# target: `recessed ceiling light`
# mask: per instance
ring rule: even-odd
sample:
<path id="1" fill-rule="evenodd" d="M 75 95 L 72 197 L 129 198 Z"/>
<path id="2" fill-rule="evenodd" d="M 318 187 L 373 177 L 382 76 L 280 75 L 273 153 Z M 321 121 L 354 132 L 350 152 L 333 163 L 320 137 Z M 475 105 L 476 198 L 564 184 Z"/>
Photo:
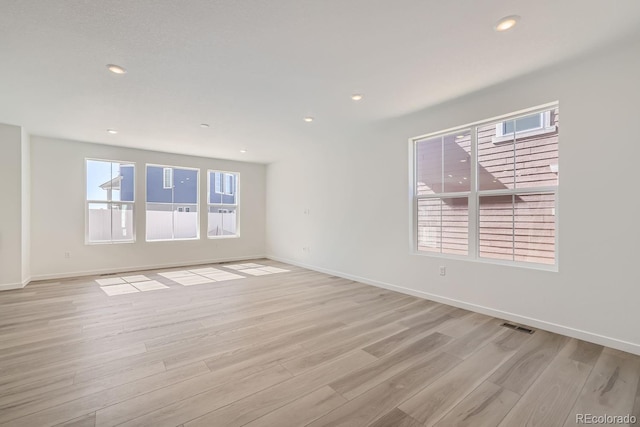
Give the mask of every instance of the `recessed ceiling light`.
<path id="1" fill-rule="evenodd" d="M 107 132 L 110 134 L 117 134 L 118 132 L 117 130 L 113 129 L 107 129 Z"/>
<path id="2" fill-rule="evenodd" d="M 203 123 L 199 125 L 201 126 L 199 127 L 204 128 L 209 128 L 210 126 L 209 124 Z"/>
<path id="3" fill-rule="evenodd" d="M 304 116 L 304 121 L 307 122 L 311 122 L 315 119 L 313 117 L 309 116 L 305 117 Z"/>
<path id="4" fill-rule="evenodd" d="M 463 177 L 463 180 L 467 180 L 467 177 Z"/>
<path id="5" fill-rule="evenodd" d="M 516 25 L 520 18 L 519 16 L 515 15 L 510 15 L 512 16 L 508 16 L 501 19 L 495 24 L 494 29 L 495 31 L 500 32 L 506 31 L 512 28 Z"/>
<path id="6" fill-rule="evenodd" d="M 353 94 L 351 97 L 352 100 L 357 101 L 361 100 L 363 99 L 363 95 L 361 94 Z"/>
<path id="7" fill-rule="evenodd" d="M 457 134 L 456 139 L 461 139 L 465 137 L 465 135 L 463 134 L 459 135 L 458 136 Z"/>
<path id="8" fill-rule="evenodd" d="M 451 174 L 449 174 L 448 177 L 450 177 L 450 178 L 454 176 Z"/>
<path id="9" fill-rule="evenodd" d="M 247 150 L 246 149 L 242 149 L 241 148 L 240 153 L 247 153 Z"/>
<path id="10" fill-rule="evenodd" d="M 120 66 L 113 64 L 107 64 L 107 66 L 106 66 L 109 70 L 110 71 L 116 74 L 126 74 L 127 72 L 128 71 L 124 68 Z"/>
<path id="11" fill-rule="evenodd" d="M 465 159 L 460 160 L 461 163 L 464 163 L 468 160 Z"/>

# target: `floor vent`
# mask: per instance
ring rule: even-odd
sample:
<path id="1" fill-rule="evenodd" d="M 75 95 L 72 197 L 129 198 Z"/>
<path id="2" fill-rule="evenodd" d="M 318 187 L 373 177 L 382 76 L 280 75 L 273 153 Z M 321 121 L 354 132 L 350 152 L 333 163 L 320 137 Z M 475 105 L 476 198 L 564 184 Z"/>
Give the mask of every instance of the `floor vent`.
<path id="1" fill-rule="evenodd" d="M 535 332 L 534 330 L 524 327 L 504 322 L 501 326 L 525 333 L 532 334 Z"/>

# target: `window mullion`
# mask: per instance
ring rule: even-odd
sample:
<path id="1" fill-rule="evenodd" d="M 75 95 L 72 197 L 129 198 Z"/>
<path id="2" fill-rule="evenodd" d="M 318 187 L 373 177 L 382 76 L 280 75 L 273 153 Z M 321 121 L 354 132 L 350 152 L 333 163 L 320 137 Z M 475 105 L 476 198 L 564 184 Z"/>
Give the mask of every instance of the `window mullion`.
<path id="1" fill-rule="evenodd" d="M 478 232 L 478 199 L 477 195 L 478 187 L 477 179 L 478 175 L 477 142 L 477 127 L 475 126 L 470 128 L 470 139 L 471 157 L 470 161 L 471 165 L 470 186 L 470 193 L 468 197 L 468 254 L 471 259 L 476 259 L 478 251 L 477 244 L 479 238 L 477 234 Z"/>

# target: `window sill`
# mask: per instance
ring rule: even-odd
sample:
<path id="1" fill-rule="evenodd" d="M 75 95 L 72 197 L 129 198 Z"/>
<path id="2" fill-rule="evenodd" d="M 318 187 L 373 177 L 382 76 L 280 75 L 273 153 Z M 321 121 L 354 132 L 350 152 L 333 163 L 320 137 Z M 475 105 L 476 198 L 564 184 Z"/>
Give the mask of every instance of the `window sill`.
<path id="1" fill-rule="evenodd" d="M 128 240 L 126 241 L 111 241 L 97 242 L 85 241 L 85 245 L 89 246 L 98 245 L 112 245 L 125 244 L 129 244 L 136 243 L 136 241 L 134 240 Z"/>
<path id="2" fill-rule="evenodd" d="M 557 126 L 554 125 L 549 127 L 516 133 L 515 136 L 515 140 L 536 136 L 548 134 L 557 131 Z M 509 135 L 492 137 L 492 144 L 498 144 L 506 142 L 513 141 L 514 139 L 512 134 Z"/>
<path id="3" fill-rule="evenodd" d="M 196 237 L 194 238 L 190 238 L 162 239 L 146 240 L 144 241 L 148 243 L 163 242 L 172 242 L 189 241 L 193 241 L 200 240 L 200 237 Z"/>
<path id="4" fill-rule="evenodd" d="M 207 238 L 211 240 L 224 239 L 231 239 L 240 238 L 240 235 L 236 234 L 237 235 L 229 235 L 211 236 L 207 236 Z"/>

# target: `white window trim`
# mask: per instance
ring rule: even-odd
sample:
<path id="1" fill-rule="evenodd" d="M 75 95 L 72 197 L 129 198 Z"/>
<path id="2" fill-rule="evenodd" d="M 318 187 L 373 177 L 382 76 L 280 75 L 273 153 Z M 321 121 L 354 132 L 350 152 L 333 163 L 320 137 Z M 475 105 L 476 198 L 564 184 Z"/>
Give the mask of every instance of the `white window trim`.
<path id="1" fill-rule="evenodd" d="M 207 239 L 230 239 L 239 238 L 241 233 L 241 227 L 239 202 L 240 194 L 240 173 L 238 172 L 214 170 L 209 169 L 207 172 L 207 182 L 208 188 L 206 204 L 207 202 Z M 208 214 L 211 207 L 214 206 L 224 206 L 230 208 L 235 208 L 236 216 L 236 235 L 230 235 L 208 236 Z M 234 204 L 224 203 L 210 203 L 211 183 L 210 175 L 219 173 L 222 178 L 222 193 L 217 192 L 213 188 L 214 194 L 234 195 L 234 194 L 229 194 L 224 192 L 224 187 L 225 175 L 229 174 L 235 176 L 235 203 Z"/>
<path id="2" fill-rule="evenodd" d="M 145 163 L 145 226 L 146 224 L 146 219 L 147 207 L 150 202 L 147 199 L 147 187 L 148 183 L 146 179 L 149 167 L 159 167 L 163 168 L 163 190 L 164 188 L 164 169 L 171 169 L 171 179 L 173 185 L 173 169 L 179 169 L 197 171 L 197 187 L 196 192 L 197 196 L 197 200 L 195 204 L 198 208 L 196 213 L 197 215 L 196 222 L 197 226 L 196 231 L 196 237 L 186 238 L 177 238 L 173 237 L 170 239 L 155 239 L 149 240 L 146 235 L 146 230 L 145 233 L 145 242 L 152 243 L 162 242 L 189 241 L 200 240 L 201 235 L 200 231 L 201 227 L 200 214 L 201 209 L 199 208 L 201 204 L 200 185 L 200 168 L 187 167 L 183 166 L 174 166 L 163 164 Z M 184 203 L 176 203 L 172 202 L 172 213 L 177 205 L 184 205 Z M 172 226 L 172 237 L 174 234 L 175 226 Z M 174 188 L 172 185 L 171 189 L 173 192 Z"/>
<path id="3" fill-rule="evenodd" d="M 163 189 L 172 189 L 173 187 L 173 168 L 171 167 L 163 167 L 162 177 L 163 185 Z M 167 183 L 167 178 L 168 176 L 169 184 L 167 184 Z"/>
<path id="4" fill-rule="evenodd" d="M 213 171 L 214 175 L 216 175 L 215 178 L 215 182 L 220 184 L 219 185 L 219 190 L 214 184 L 214 194 L 224 194 L 224 173 L 219 171 Z M 218 175 L 220 179 L 218 181 Z M 208 186 L 209 184 L 210 186 L 210 180 L 209 182 Z M 210 178 L 209 176 L 208 174 L 208 178 Z"/>
<path id="5" fill-rule="evenodd" d="M 515 139 L 531 137 L 554 132 L 558 129 L 555 125 L 551 125 L 551 115 L 549 110 L 538 113 L 542 116 L 542 125 L 541 127 L 529 129 L 512 133 L 504 134 L 504 121 L 500 122 L 496 124 L 496 136 L 492 138 L 492 142 L 496 144 L 509 141 L 513 141 Z M 519 115 L 509 119 L 510 120 L 516 120 L 520 118 L 528 116 L 529 115 Z"/>
<path id="6" fill-rule="evenodd" d="M 560 209 L 559 196 L 559 186 L 545 187 L 531 187 L 502 190 L 479 190 L 477 179 L 477 135 L 476 128 L 499 120 L 504 121 L 559 108 L 559 102 L 550 103 L 500 116 L 414 137 L 409 139 L 409 181 L 412 187 L 410 193 L 410 219 L 409 223 L 410 241 L 410 254 L 428 257 L 469 261 L 478 263 L 504 265 L 505 266 L 555 272 L 559 272 L 559 237 L 560 233 L 559 226 Z M 512 194 L 520 195 L 528 193 L 553 193 L 555 197 L 555 264 L 546 264 L 509 260 L 503 260 L 479 257 L 479 251 L 480 242 L 478 237 L 479 219 L 478 209 L 480 196 Z M 471 128 L 471 192 L 443 193 L 424 195 L 417 195 L 417 142 L 431 138 L 460 132 Z M 455 197 L 462 197 L 466 195 L 469 200 L 468 255 L 445 254 L 418 250 L 418 217 L 417 213 L 418 201 L 422 199 L 439 199 Z M 549 132 L 555 131 L 557 126 L 551 126 Z M 560 160 L 558 156 L 558 164 L 555 164 L 556 171 Z"/>
<path id="7" fill-rule="evenodd" d="M 85 245 L 99 245 L 126 244 L 135 243 L 137 234 L 136 232 L 135 209 L 136 194 L 137 192 L 135 187 L 136 179 L 136 163 L 131 161 L 126 161 L 92 158 L 85 158 L 84 165 L 84 173 L 85 209 Z M 134 186 L 133 197 L 134 201 L 116 201 L 110 200 L 108 201 L 87 199 L 87 167 L 88 161 L 95 161 L 102 162 L 117 163 L 123 166 L 129 166 L 133 167 Z M 128 240 L 92 241 L 89 238 L 89 204 L 107 204 L 109 209 L 111 210 L 113 204 L 122 204 L 131 206 L 133 220 L 132 225 L 132 238 Z"/>
<path id="8" fill-rule="evenodd" d="M 234 195 L 234 192 L 228 188 L 227 184 L 230 183 L 226 180 L 229 178 L 235 178 L 235 174 L 231 173 L 224 173 L 222 174 L 224 186 L 223 187 L 223 191 L 224 195 Z M 232 184 L 231 186 L 228 187 L 232 187 Z"/>

